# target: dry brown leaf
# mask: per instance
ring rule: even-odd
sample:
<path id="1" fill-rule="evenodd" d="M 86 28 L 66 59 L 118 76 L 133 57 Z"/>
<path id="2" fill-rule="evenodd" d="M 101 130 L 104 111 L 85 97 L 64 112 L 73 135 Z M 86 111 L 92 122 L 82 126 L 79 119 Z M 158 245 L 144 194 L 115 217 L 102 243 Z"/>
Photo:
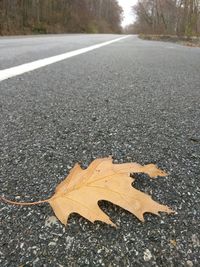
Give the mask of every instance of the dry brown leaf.
<path id="1" fill-rule="evenodd" d="M 66 225 L 68 218 L 71 213 L 77 213 L 84 217 L 90 221 L 93 222 L 98 220 L 114 226 L 113 222 L 110 219 L 100 208 L 97 203 L 101 200 L 105 200 L 117 205 L 134 214 L 139 220 L 144 221 L 143 213 L 148 212 L 158 214 L 158 212 L 164 212 L 171 213 L 172 210 L 152 200 L 150 196 L 137 190 L 132 187 L 133 180 L 130 176 L 131 173 L 145 173 L 153 178 L 157 176 L 166 176 L 166 173 L 158 169 L 155 165 L 151 164 L 144 166 L 142 166 L 136 163 L 114 164 L 112 162 L 112 158 L 97 159 L 92 162 L 87 169 L 83 170 L 78 164 L 73 168 L 67 178 L 57 186 L 55 193 L 52 198 L 48 200 L 59 220 Z"/>
<path id="2" fill-rule="evenodd" d="M 156 202 L 148 195 L 132 187 L 134 179 L 130 177 L 130 173 L 143 173 L 147 174 L 152 178 L 159 176 L 166 176 L 166 173 L 158 169 L 154 164 L 150 164 L 143 166 L 136 163 L 113 164 L 111 156 L 110 158 L 97 159 L 92 162 L 87 169 L 83 170 L 77 163 L 73 168 L 67 178 L 56 187 L 55 194 L 50 199 L 32 203 L 17 203 L 20 205 L 26 205 L 30 204 L 33 205 L 45 202 L 49 203 L 53 209 L 56 216 L 66 226 L 70 214 L 77 213 L 94 223 L 97 220 L 116 226 L 110 219 L 100 208 L 98 204 L 99 200 L 105 200 L 119 206 L 135 215 L 139 220 L 144 221 L 143 213 L 147 212 L 159 215 L 159 212 L 173 213 L 173 211 L 169 208 Z M 12 204 L 17 204 L 16 202 L 8 201 L 3 198 L 2 199 Z"/>

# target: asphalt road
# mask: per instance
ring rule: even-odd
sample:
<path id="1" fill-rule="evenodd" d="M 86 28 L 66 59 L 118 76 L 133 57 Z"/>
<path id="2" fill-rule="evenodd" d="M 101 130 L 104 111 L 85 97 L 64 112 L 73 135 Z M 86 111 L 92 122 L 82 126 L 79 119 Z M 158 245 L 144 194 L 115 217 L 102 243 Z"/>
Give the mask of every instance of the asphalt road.
<path id="1" fill-rule="evenodd" d="M 66 229 L 56 219 L 51 208 L 47 204 L 30 207 L 18 207 L 0 203 L 1 224 L 0 229 L 0 267 L 33 266 L 59 267 L 72 266 L 187 266 L 198 266 L 199 258 L 199 202 L 200 190 L 199 186 L 200 176 L 200 49 L 182 46 L 177 44 L 139 40 L 135 35 L 131 37 L 87 53 L 0 82 L 0 182 L 1 194 L 10 199 L 20 201 L 34 201 L 50 197 L 58 183 L 62 181 L 76 162 L 81 162 L 85 168 L 95 158 L 113 155 L 115 162 L 125 162 L 136 161 L 141 164 L 155 163 L 170 175 L 151 181 L 144 175 L 137 175 L 136 188 L 152 195 L 154 199 L 173 208 L 178 215 L 161 214 L 161 218 L 147 213 L 144 224 L 138 221 L 133 215 L 109 203 L 101 202 L 101 207 L 120 228 L 115 229 L 100 222 L 92 224 L 78 215 L 72 215 Z M 4 69 L 25 63 L 118 38 L 118 35 L 49 35 L 51 36 L 30 37 L 0 38 L 0 68 Z"/>

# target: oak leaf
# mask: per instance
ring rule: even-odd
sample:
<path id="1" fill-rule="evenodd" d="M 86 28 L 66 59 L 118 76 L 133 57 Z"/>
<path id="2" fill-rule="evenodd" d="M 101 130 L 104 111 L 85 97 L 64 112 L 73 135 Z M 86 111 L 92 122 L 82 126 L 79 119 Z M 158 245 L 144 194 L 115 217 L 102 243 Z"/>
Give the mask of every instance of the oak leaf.
<path id="1" fill-rule="evenodd" d="M 136 189 L 132 185 L 134 178 L 130 178 L 130 174 L 137 173 L 143 173 L 147 174 L 152 178 L 159 176 L 166 176 L 167 174 L 163 171 L 157 168 L 155 164 L 142 165 L 134 163 L 113 164 L 111 156 L 110 158 L 95 159 L 86 170 L 82 169 L 77 163 L 63 182 L 62 182 L 56 187 L 55 194 L 50 199 L 29 203 L 25 202 L 19 203 L 11 201 L 1 197 L 1 199 L 11 204 L 24 205 L 34 205 L 46 202 L 50 204 L 57 218 L 65 225 L 66 225 L 70 214 L 77 213 L 84 217 L 93 223 L 96 221 L 101 221 L 114 226 L 116 226 L 105 213 L 99 208 L 98 201 L 105 200 L 117 205 L 135 215 L 139 220 L 144 221 L 143 215 L 147 212 L 159 215 L 159 212 L 173 213 L 173 211 L 169 208 L 156 202 L 148 195 Z"/>
<path id="2" fill-rule="evenodd" d="M 131 173 L 146 173 L 152 178 L 159 176 L 166 176 L 166 173 L 158 169 L 155 165 L 151 164 L 144 166 L 142 166 L 136 163 L 112 164 L 112 158 L 97 159 L 92 162 L 87 169 L 83 170 L 77 163 L 67 178 L 57 186 L 55 193 L 48 201 L 57 217 L 66 226 L 68 218 L 71 213 L 77 213 L 84 217 L 93 223 L 98 220 L 115 226 L 108 216 L 102 211 L 98 205 L 99 200 L 105 200 L 113 203 L 134 214 L 139 220 L 144 221 L 143 213 L 148 212 L 158 215 L 158 212 L 165 212 L 169 213 L 173 212 L 171 209 L 152 200 L 150 196 L 132 187 L 133 180 L 130 176 Z"/>

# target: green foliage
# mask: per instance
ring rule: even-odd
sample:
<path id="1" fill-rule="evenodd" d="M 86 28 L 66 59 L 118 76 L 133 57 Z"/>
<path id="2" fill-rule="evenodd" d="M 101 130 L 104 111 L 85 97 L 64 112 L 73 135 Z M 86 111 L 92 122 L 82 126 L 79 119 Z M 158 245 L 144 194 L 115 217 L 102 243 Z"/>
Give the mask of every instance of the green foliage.
<path id="1" fill-rule="evenodd" d="M 34 27 L 32 28 L 32 32 L 35 34 L 46 34 L 47 32 L 47 31 L 44 27 L 40 26 L 41 27 L 37 26 L 39 27 Z"/>
<path id="2" fill-rule="evenodd" d="M 87 29 L 87 33 L 95 33 L 93 34 L 99 33 L 99 31 L 97 23 L 92 21 L 92 22 L 89 23 Z"/>

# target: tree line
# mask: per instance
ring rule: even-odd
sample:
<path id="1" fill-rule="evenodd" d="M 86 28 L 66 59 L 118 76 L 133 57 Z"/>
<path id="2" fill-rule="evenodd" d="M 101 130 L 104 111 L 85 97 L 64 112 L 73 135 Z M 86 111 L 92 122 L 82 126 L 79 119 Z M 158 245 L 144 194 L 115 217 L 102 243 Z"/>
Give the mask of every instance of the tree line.
<path id="1" fill-rule="evenodd" d="M 191 36 L 200 35 L 200 0 L 141 0 L 132 8 L 136 16 L 136 20 L 131 29 L 138 33 L 159 34 L 169 34 L 181 36 Z"/>
<path id="2" fill-rule="evenodd" d="M 117 0 L 0 0 L 0 35 L 17 34 L 42 33 L 66 33 L 70 32 L 77 33 L 117 33 L 121 32 L 122 9 L 118 4 Z"/>

